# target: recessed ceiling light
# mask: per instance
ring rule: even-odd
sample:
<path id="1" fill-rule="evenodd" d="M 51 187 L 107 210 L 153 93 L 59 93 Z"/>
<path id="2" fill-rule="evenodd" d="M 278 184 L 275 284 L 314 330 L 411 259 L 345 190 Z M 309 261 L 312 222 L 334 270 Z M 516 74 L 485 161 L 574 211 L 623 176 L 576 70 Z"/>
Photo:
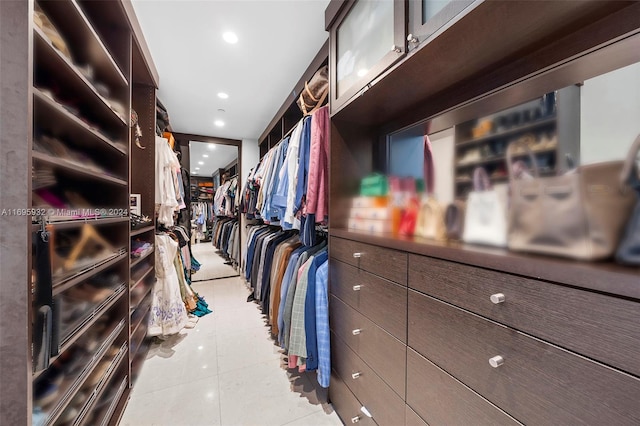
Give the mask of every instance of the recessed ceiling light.
<path id="1" fill-rule="evenodd" d="M 226 32 L 224 33 L 223 34 L 223 39 L 227 42 L 231 44 L 236 44 L 238 41 L 238 36 L 233 32 Z"/>
<path id="2" fill-rule="evenodd" d="M 214 123 L 215 126 L 220 127 L 222 127 L 226 124 L 221 120 L 216 120 Z"/>
<path id="3" fill-rule="evenodd" d="M 198 167 L 196 167 L 195 170 L 200 170 L 200 168 Z"/>
<path id="4" fill-rule="evenodd" d="M 203 154 L 204 159 L 205 158 L 208 158 L 208 154 Z"/>
<path id="5" fill-rule="evenodd" d="M 199 161 L 198 163 L 199 165 L 203 165 L 205 163 L 203 161 Z"/>
<path id="6" fill-rule="evenodd" d="M 229 97 L 228 93 L 220 92 L 216 95 L 221 99 L 228 99 Z"/>
<path id="7" fill-rule="evenodd" d="M 368 70 L 366 69 L 359 69 L 357 73 L 358 77 L 362 77 L 366 75 L 368 72 Z"/>
<path id="8" fill-rule="evenodd" d="M 209 143 L 208 145 L 208 149 L 210 150 L 214 150 L 216 149 L 216 145 L 212 143 Z"/>
<path id="9" fill-rule="evenodd" d="M 190 174 L 194 175 L 197 174 L 197 173 L 198 172 L 194 171 Z"/>

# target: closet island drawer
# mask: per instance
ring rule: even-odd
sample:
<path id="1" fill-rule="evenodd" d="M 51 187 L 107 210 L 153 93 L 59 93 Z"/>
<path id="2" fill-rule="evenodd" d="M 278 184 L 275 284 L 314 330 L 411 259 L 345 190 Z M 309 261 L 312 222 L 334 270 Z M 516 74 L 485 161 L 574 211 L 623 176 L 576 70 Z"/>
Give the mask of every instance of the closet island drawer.
<path id="1" fill-rule="evenodd" d="M 524 424 L 595 424 L 636 425 L 640 423 L 640 380 L 511 329 L 460 309 L 446 303 L 410 290 L 409 295 L 409 307 L 408 342 L 411 347 L 438 366 Z"/>
<path id="2" fill-rule="evenodd" d="M 409 286 L 432 296 L 579 353 L 640 376 L 640 303 L 600 294 L 475 267 L 422 256 L 409 255 Z"/>
<path id="3" fill-rule="evenodd" d="M 345 239 L 335 237 L 331 237 L 330 244 L 330 256 L 335 259 L 346 263 L 403 285 L 407 285 L 407 253 Z"/>
<path id="4" fill-rule="evenodd" d="M 392 426 L 405 424 L 405 402 L 359 357 L 334 333 L 332 333 L 332 347 L 338 348 L 333 354 L 333 364 L 335 369 L 340 377 L 355 396 L 368 410 L 377 424 L 381 426 L 388 425 Z"/>
<path id="5" fill-rule="evenodd" d="M 374 421 L 363 413 L 361 409 L 363 406 L 340 378 L 335 371 L 332 371 L 330 389 L 330 400 L 335 410 L 343 422 L 348 425 L 354 423 L 366 426 L 375 425 Z"/>
<path id="6" fill-rule="evenodd" d="M 350 348 L 361 358 L 399 395 L 404 399 L 406 378 L 406 345 L 398 340 L 378 326 L 334 296 L 330 298 L 330 327 L 341 339 Z M 332 353 L 336 353 L 340 348 L 332 346 Z"/>
<path id="7" fill-rule="evenodd" d="M 518 422 L 468 388 L 413 350 L 408 348 L 407 361 L 407 403 L 432 426 L 441 425 L 518 425 Z"/>
<path id="8" fill-rule="evenodd" d="M 406 343 L 407 287 L 399 285 L 336 260 L 331 259 L 329 269 L 331 281 L 330 289 L 331 293 L 387 331 L 402 342 Z"/>

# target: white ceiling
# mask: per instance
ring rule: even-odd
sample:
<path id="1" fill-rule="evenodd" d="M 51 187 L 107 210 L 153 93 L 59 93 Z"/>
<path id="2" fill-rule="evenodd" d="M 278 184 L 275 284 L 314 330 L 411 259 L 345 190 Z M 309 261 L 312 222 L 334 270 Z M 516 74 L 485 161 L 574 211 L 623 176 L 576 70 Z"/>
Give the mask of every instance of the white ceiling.
<path id="1" fill-rule="evenodd" d="M 189 141 L 190 149 L 189 153 L 190 157 L 190 173 L 195 176 L 203 176 L 210 177 L 220 168 L 224 168 L 232 162 L 238 157 L 238 148 L 235 146 L 193 141 Z M 202 162 L 205 164 L 198 164 Z"/>
<path id="2" fill-rule="evenodd" d="M 257 139 L 264 130 L 326 40 L 329 34 L 324 30 L 324 12 L 330 0 L 270 0 L 250 1 L 204 0 L 194 1 L 172 0 L 133 0 L 133 4 L 160 78 L 159 97 L 168 110 L 173 130 L 177 132 L 237 139 Z M 227 31 L 235 32 L 240 40 L 234 45 L 224 42 L 222 34 Z M 226 92 L 230 97 L 225 100 L 217 98 L 217 92 Z M 220 119 L 225 122 L 225 127 L 216 127 L 213 122 Z"/>

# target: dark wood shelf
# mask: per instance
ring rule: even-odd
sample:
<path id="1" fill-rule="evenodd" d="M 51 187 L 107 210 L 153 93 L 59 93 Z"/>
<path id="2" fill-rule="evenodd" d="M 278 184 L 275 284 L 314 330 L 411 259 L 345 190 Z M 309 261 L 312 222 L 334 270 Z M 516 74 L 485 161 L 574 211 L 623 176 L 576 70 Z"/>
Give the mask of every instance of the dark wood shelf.
<path id="1" fill-rule="evenodd" d="M 63 171 L 68 174 L 77 176 L 90 178 L 98 181 L 115 184 L 123 186 L 128 186 L 127 181 L 99 172 L 84 167 L 69 160 L 59 157 L 55 157 L 35 151 L 32 151 L 32 158 L 35 160 L 53 167 L 54 169 Z"/>
<path id="2" fill-rule="evenodd" d="M 75 420 L 73 424 L 83 424 L 87 414 L 94 408 L 96 404 L 105 393 L 107 386 L 106 386 L 113 377 L 116 372 L 123 364 L 123 360 L 128 358 L 128 343 L 126 342 L 121 346 L 120 350 L 111 363 L 104 375 L 100 380 L 91 397 L 84 406 Z"/>
<path id="3" fill-rule="evenodd" d="M 140 318 L 136 320 L 135 326 L 133 323 L 131 326 L 131 336 L 135 335 L 138 330 L 145 319 L 147 315 L 150 311 L 152 306 L 151 307 L 151 303 L 149 303 L 149 304 L 143 307 L 141 313 L 142 311 Z M 139 306 L 144 304 L 144 299 L 140 302 Z M 146 298 L 149 296 L 150 292 L 144 297 Z M 137 308 L 136 311 L 138 310 Z"/>
<path id="4" fill-rule="evenodd" d="M 42 1 L 38 3 L 46 14 L 50 17 L 69 45 L 73 56 L 76 61 L 92 65 L 98 78 L 105 83 L 112 87 L 128 86 L 128 80 L 117 64 L 80 7 L 75 0 L 67 0 L 65 1 Z"/>
<path id="5" fill-rule="evenodd" d="M 53 220 L 49 220 L 48 224 L 54 227 L 58 230 L 64 229 L 68 229 L 80 227 L 88 223 L 95 226 L 99 226 L 111 224 L 122 223 L 129 222 L 129 217 L 97 217 L 95 218 L 86 218 L 68 219 L 57 221 Z M 90 209 L 83 209 L 86 210 L 92 210 Z M 77 210 L 83 210 L 82 208 Z"/>
<path id="6" fill-rule="evenodd" d="M 154 252 L 155 248 L 154 246 L 152 249 L 142 256 L 138 258 L 132 259 L 130 266 L 132 268 L 137 265 L 146 258 Z"/>
<path id="7" fill-rule="evenodd" d="M 152 224 L 152 225 L 147 226 L 139 229 L 131 230 L 130 235 L 131 237 L 135 236 L 151 231 L 155 229 L 155 225 Z"/>
<path id="8" fill-rule="evenodd" d="M 130 290 L 133 290 L 138 285 L 155 269 L 154 266 L 149 266 L 147 270 L 130 286 Z"/>
<path id="9" fill-rule="evenodd" d="M 51 412 L 47 419 L 46 425 L 53 425 L 86 381 L 87 379 L 104 356 L 108 349 L 115 341 L 125 327 L 126 323 L 123 319 L 115 328 L 104 342 L 81 374 L 68 388 L 65 394 Z"/>
<path id="10" fill-rule="evenodd" d="M 546 118 L 515 127 L 502 131 L 494 133 L 478 138 L 457 142 L 456 143 L 456 148 L 479 144 L 485 142 L 518 134 L 527 132 L 537 128 L 544 127 L 557 122 L 557 116 Z"/>
<path id="11" fill-rule="evenodd" d="M 101 95 L 90 81 L 78 70 L 74 64 L 52 45 L 51 41 L 46 36 L 39 27 L 34 25 L 35 53 L 37 60 L 38 66 L 47 70 L 47 74 L 55 73 L 61 80 L 65 82 L 65 88 L 76 95 L 83 100 L 87 108 L 91 108 L 92 112 L 107 124 L 118 126 L 127 126 L 126 118 L 120 117 L 111 107 L 108 100 Z"/>
<path id="12" fill-rule="evenodd" d="M 115 395 L 113 400 L 106 410 L 105 409 L 103 413 L 101 422 L 98 424 L 101 426 L 106 426 L 110 424 L 119 424 L 120 418 L 124 413 L 125 404 L 127 403 L 128 399 L 128 394 L 130 391 L 127 385 L 129 380 L 129 375 L 125 375 L 124 379 L 121 382 Z M 119 413 L 119 418 L 115 423 L 111 421 L 115 413 Z M 120 410 L 117 408 L 120 407 Z"/>
<path id="13" fill-rule="evenodd" d="M 343 229 L 330 228 L 330 235 L 338 237 L 432 257 L 524 276 L 596 291 L 640 300 L 640 268 L 623 266 L 610 262 L 585 262 L 539 255 L 517 253 L 498 248 L 466 244 L 458 242 L 438 242 L 418 237 L 407 237 L 387 235 L 374 235 Z"/>
<path id="14" fill-rule="evenodd" d="M 153 289 L 154 285 L 150 285 L 148 289 L 146 289 L 142 297 L 140 297 L 138 303 L 134 306 L 133 306 L 130 301 L 130 316 L 132 316 L 134 312 L 138 309 L 145 299 Z"/>
<path id="15" fill-rule="evenodd" d="M 95 148 L 95 143 L 101 144 L 123 155 L 127 155 L 127 150 L 109 140 L 109 138 L 90 126 L 79 118 L 68 111 L 60 104 L 42 93 L 39 89 L 34 87 L 33 89 L 34 99 L 34 115 L 39 126 L 58 135 L 62 135 L 62 139 L 67 138 L 73 139 L 74 143 L 80 144 L 84 144 L 88 147 Z"/>
<path id="16" fill-rule="evenodd" d="M 123 286 L 118 288 L 116 292 L 96 308 L 93 313 L 87 317 L 85 324 L 68 338 L 64 342 L 61 346 L 59 353 L 62 354 L 67 350 L 93 326 L 98 319 L 102 317 L 105 313 L 119 301 L 125 293 L 126 287 Z"/>
<path id="17" fill-rule="evenodd" d="M 127 258 L 128 254 L 125 252 L 121 254 L 114 254 L 114 256 L 97 263 L 90 268 L 86 268 L 79 272 L 69 277 L 63 278 L 54 282 L 53 287 L 53 294 L 54 296 L 67 289 L 86 280 L 123 260 Z"/>
<path id="18" fill-rule="evenodd" d="M 497 156 L 463 164 L 457 163 L 455 168 L 464 168 L 482 165 L 485 164 L 491 164 L 505 162 L 507 160 L 505 155 Z M 552 148 L 548 148 L 532 151 L 532 153 L 534 156 L 542 154 L 553 153 L 557 151 L 557 146 Z M 514 154 L 512 158 L 521 158 L 529 156 L 526 152 L 521 154 Z"/>

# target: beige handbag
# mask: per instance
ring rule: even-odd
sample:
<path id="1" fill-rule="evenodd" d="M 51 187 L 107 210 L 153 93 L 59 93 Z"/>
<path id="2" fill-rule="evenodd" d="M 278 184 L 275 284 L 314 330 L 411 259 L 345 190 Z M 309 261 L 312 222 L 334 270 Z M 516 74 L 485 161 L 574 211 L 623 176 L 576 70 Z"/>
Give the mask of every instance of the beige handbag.
<path id="1" fill-rule="evenodd" d="M 434 239 L 440 241 L 446 240 L 445 207 L 435 199 L 433 194 L 435 185 L 435 171 L 430 139 L 425 131 L 424 140 L 424 170 L 425 194 L 421 202 L 417 217 L 416 226 L 414 235 L 426 238 Z"/>
<path id="2" fill-rule="evenodd" d="M 511 203 L 508 216 L 508 247 L 512 250 L 546 254 L 585 260 L 592 260 L 608 258 L 614 253 L 635 201 L 635 194 L 627 187 L 620 185 L 620 176 L 623 166 L 622 160 L 581 166 L 563 175 L 548 177 L 541 177 L 533 155 L 527 147 L 526 150 L 533 164 L 534 178 L 518 180 L 514 178 L 512 158 L 515 147 L 512 143 L 507 150 L 507 159 L 511 189 Z"/>

